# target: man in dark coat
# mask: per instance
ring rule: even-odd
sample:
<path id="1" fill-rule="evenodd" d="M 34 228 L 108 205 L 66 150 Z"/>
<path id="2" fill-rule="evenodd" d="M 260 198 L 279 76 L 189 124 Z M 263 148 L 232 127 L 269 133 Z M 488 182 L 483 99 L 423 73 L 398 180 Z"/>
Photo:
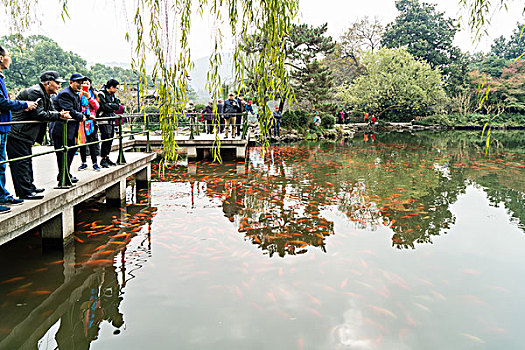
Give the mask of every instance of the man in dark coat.
<path id="1" fill-rule="evenodd" d="M 53 101 L 55 109 L 59 111 L 68 111 L 73 120 L 67 123 L 67 146 L 71 147 L 75 145 L 78 132 L 79 124 L 84 118 L 82 111 L 79 92 L 81 91 L 82 83 L 86 79 L 81 73 L 73 73 L 70 78 L 70 86 L 60 91 Z M 50 131 L 55 149 L 59 149 L 63 147 L 63 125 L 66 121 L 51 122 Z M 77 149 L 73 148 L 68 150 L 67 156 L 68 162 L 66 166 L 67 171 L 65 175 L 69 177 L 72 183 L 78 182 L 78 179 L 70 175 L 70 167 Z M 58 178 L 59 182 L 62 178 L 62 164 L 63 152 L 56 152 L 59 173 Z"/>
<path id="2" fill-rule="evenodd" d="M 234 94 L 230 91 L 229 97 L 224 103 L 224 110 L 223 110 L 225 122 L 225 138 L 228 138 L 229 130 L 231 125 L 235 123 L 237 114 L 240 114 L 241 108 L 237 100 L 234 98 Z M 232 134 L 232 138 L 236 137 L 235 136 L 235 125 L 233 125 Z"/>
<path id="3" fill-rule="evenodd" d="M 28 101 L 37 101 L 38 104 L 35 110 L 14 112 L 12 116 L 12 121 L 39 121 L 44 123 L 32 124 L 17 124 L 12 126 L 11 130 L 8 134 L 7 153 L 9 159 L 17 158 L 32 155 L 32 146 L 36 143 L 42 144 L 47 127 L 47 122 L 52 121 L 57 121 L 61 119 L 71 119 L 69 112 L 65 111 L 59 112 L 55 110 L 50 96 L 56 94 L 61 85 L 65 80 L 61 79 L 56 71 L 47 71 L 42 74 L 40 78 L 40 83 L 22 91 L 16 98 Z M 33 183 L 33 177 L 32 158 L 11 162 L 10 166 L 12 178 L 16 194 L 19 198 L 26 199 L 42 199 L 43 195 L 39 194 L 45 189 L 38 189 Z"/>
<path id="4" fill-rule="evenodd" d="M 120 84 L 116 79 L 110 79 L 99 93 L 100 105 L 97 118 L 104 118 L 115 117 L 115 112 L 119 110 L 120 106 L 120 100 L 116 98 L 115 94 Z M 101 150 L 101 158 L 100 166 L 104 168 L 117 165 L 109 158 L 114 135 L 115 120 L 98 120 L 99 128 L 102 140 L 107 140 L 102 143 Z"/>
<path id="5" fill-rule="evenodd" d="M 246 103 L 244 100 L 244 95 L 242 92 L 237 99 L 237 101 L 239 108 L 238 113 L 236 117 L 236 135 L 239 136 L 241 135 L 243 117 L 242 113 L 246 111 L 245 107 Z"/>

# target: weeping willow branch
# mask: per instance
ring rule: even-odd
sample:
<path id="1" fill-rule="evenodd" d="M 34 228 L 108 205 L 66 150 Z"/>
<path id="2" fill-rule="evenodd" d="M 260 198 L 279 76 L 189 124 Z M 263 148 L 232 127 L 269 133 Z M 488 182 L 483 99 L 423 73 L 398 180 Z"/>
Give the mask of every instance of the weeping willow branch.
<path id="1" fill-rule="evenodd" d="M 244 75 L 246 69 L 245 58 L 237 44 L 256 31 L 261 31 L 265 37 L 262 50 L 254 72 L 258 78 L 257 92 L 260 118 L 260 126 L 263 138 L 267 140 L 267 127 L 273 114 L 268 104 L 278 97 L 292 99 L 292 92 L 284 63 L 284 39 L 291 30 L 292 23 L 298 12 L 298 0 L 134 0 L 131 6 L 127 0 L 123 2 L 123 7 L 132 9 L 134 32 L 128 32 L 125 37 L 134 47 L 132 62 L 132 69 L 141 76 L 141 88 L 145 90 L 147 86 L 146 62 L 148 57 L 153 56 L 154 64 L 152 76 L 161 114 L 160 120 L 165 154 L 167 160 L 177 159 L 177 145 L 175 139 L 180 117 L 185 118 L 184 111 L 187 102 L 188 74 L 192 67 L 189 40 L 193 11 L 196 7 L 200 14 L 208 13 L 213 20 L 212 35 L 213 47 L 209 62 L 210 66 L 207 78 L 207 88 L 214 101 L 219 98 L 222 85 L 219 70 L 222 63 L 221 53 L 223 40 L 222 25 L 228 26 L 236 43 L 233 56 L 234 64 L 234 86 L 237 91 L 245 91 Z M 15 31 L 21 32 L 37 19 L 36 6 L 39 0 L 0 0 L 10 12 Z M 214 107 L 215 142 L 220 148 L 219 129 L 216 101 Z M 62 6 L 62 18 L 68 18 L 67 0 L 57 0 Z M 215 151 L 215 159 L 220 161 L 220 154 Z"/>

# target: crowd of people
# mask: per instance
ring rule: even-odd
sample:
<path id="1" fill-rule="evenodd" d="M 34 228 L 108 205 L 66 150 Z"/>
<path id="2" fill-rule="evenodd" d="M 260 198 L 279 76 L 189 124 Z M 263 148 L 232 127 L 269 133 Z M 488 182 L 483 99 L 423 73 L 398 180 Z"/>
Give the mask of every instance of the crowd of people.
<path id="1" fill-rule="evenodd" d="M 9 68 L 12 59 L 6 49 L 0 46 L 0 123 L 23 122 L 15 125 L 0 125 L 0 161 L 28 156 L 32 156 L 32 148 L 35 143 L 42 144 L 49 125 L 49 135 L 55 149 L 59 150 L 64 147 L 64 129 L 66 133 L 66 146 L 71 147 L 67 153 L 67 165 L 63 167 L 63 151 L 56 152 L 59 185 L 69 182 L 75 183 L 79 180 L 70 173 L 70 166 L 79 148 L 82 163 L 78 171 L 87 170 L 87 156 L 89 151 L 93 170 L 96 171 L 116 165 L 109 157 L 117 123 L 121 122 L 114 117 L 125 110 L 116 96 L 120 83 L 116 80 L 111 78 L 98 92 L 94 87 L 90 78 L 74 72 L 69 79 L 69 85 L 61 90 L 61 84 L 66 83 L 56 71 L 47 71 L 41 74 L 40 83 L 20 92 L 14 100 L 10 100 L 2 71 Z M 20 160 L 10 161 L 10 167 L 15 193 L 18 198 L 14 198 L 6 188 L 6 163 L 0 164 L 0 213 L 10 212 L 10 206 L 22 204 L 26 200 L 38 200 L 43 198 L 44 189 L 35 187 L 31 157 Z M 98 141 L 99 131 L 102 142 L 100 148 Z M 63 123 L 67 123 L 66 129 Z"/>
<path id="2" fill-rule="evenodd" d="M 351 123 L 351 121 L 350 114 L 348 110 L 342 110 L 336 113 L 336 122 L 339 124 L 346 124 Z M 364 113 L 364 122 L 368 124 L 368 125 L 372 127 L 376 125 L 377 121 L 377 117 L 374 115 L 369 116 L 369 113 L 365 112 Z"/>
<path id="3" fill-rule="evenodd" d="M 219 132 L 225 134 L 225 138 L 229 138 L 231 127 L 231 135 L 233 139 L 236 136 L 241 136 L 243 117 L 250 119 L 257 116 L 257 106 L 253 104 L 253 101 L 245 101 L 245 96 L 241 92 L 237 97 L 233 92 L 229 92 L 227 100 L 219 99 L 217 102 L 217 115 L 219 116 L 220 124 L 220 128 Z M 211 134 L 215 132 L 213 124 L 213 101 L 209 101 L 205 107 L 200 113 L 202 120 L 206 125 L 206 133 Z M 187 108 L 188 115 L 195 113 L 194 103 L 190 101 Z"/>
<path id="4" fill-rule="evenodd" d="M 244 94 L 240 93 L 237 97 L 233 92 L 229 92 L 227 101 L 220 99 L 217 102 L 217 114 L 219 118 L 220 128 L 219 133 L 224 133 L 225 138 L 229 138 L 230 132 L 230 126 L 232 130 L 231 133 L 232 137 L 240 136 L 242 130 L 243 118 L 247 118 L 247 123 L 255 123 L 259 122 L 258 105 L 251 100 L 246 101 Z M 201 112 L 201 119 L 206 125 L 206 133 L 210 134 L 214 134 L 213 119 L 213 101 L 209 101 Z M 267 133 L 271 137 L 273 132 L 273 137 L 280 137 L 280 128 L 282 116 L 278 106 L 275 106 L 275 110 L 272 114 L 272 118 L 268 126 Z M 190 101 L 187 109 L 189 113 L 194 112 L 193 102 Z"/>

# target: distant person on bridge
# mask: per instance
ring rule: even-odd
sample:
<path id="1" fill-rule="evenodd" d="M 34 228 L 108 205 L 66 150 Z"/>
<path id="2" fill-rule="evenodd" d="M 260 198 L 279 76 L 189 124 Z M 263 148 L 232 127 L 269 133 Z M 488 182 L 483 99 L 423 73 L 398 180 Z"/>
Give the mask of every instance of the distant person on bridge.
<path id="1" fill-rule="evenodd" d="M 217 113 L 219 117 L 219 133 L 222 133 L 224 129 L 224 101 L 221 99 L 219 99 L 217 105 Z"/>
<path id="2" fill-rule="evenodd" d="M 118 111 L 120 107 L 120 100 L 115 95 L 120 84 L 116 79 L 110 79 L 98 94 L 100 102 L 100 105 L 98 117 L 101 118 L 115 117 L 115 111 Z M 101 139 L 106 141 L 102 143 L 101 150 L 101 158 L 100 166 L 104 168 L 117 165 L 109 158 L 114 135 L 114 130 L 115 120 L 100 120 L 98 121 L 101 137 Z"/>
<path id="3" fill-rule="evenodd" d="M 202 112 L 204 115 L 204 117 L 206 125 L 206 133 L 208 134 L 212 134 L 213 132 L 213 102 L 209 101 L 208 105 L 206 106 Z"/>
<path id="4" fill-rule="evenodd" d="M 66 88 L 60 91 L 53 101 L 55 109 L 61 111 L 63 110 L 68 111 L 73 120 L 67 123 L 67 146 L 71 147 L 76 145 L 76 139 L 78 132 L 79 122 L 84 120 L 84 115 L 82 112 L 81 103 L 79 95 L 83 82 L 86 78 L 81 73 L 73 73 L 70 78 L 70 85 Z M 50 128 L 50 133 L 53 139 L 53 144 L 56 150 L 63 147 L 63 121 L 58 122 L 52 122 Z M 77 178 L 71 175 L 70 170 L 71 164 L 77 149 L 73 148 L 67 151 L 67 157 L 68 163 L 66 166 L 67 173 L 72 183 L 79 182 Z M 59 182 L 62 178 L 62 174 L 63 152 L 56 152 L 58 168 L 59 173 L 57 179 Z"/>
<path id="5" fill-rule="evenodd" d="M 239 136 L 241 135 L 242 123 L 243 117 L 242 113 L 246 112 L 245 111 L 245 107 L 246 103 L 244 100 L 244 95 L 242 92 L 237 99 L 237 102 L 239 106 L 239 110 L 237 115 L 235 119 L 237 120 L 235 121 L 236 127 L 236 135 Z"/>
<path id="6" fill-rule="evenodd" d="M 20 111 L 14 112 L 12 117 L 13 121 L 39 121 L 45 123 L 33 124 L 17 124 L 12 126 L 11 130 L 8 134 L 7 151 L 9 159 L 17 158 L 32 155 L 32 146 L 36 143 L 42 144 L 47 128 L 47 122 L 52 121 L 57 121 L 61 119 L 71 119 L 69 112 L 65 111 L 59 112 L 55 110 L 50 96 L 56 94 L 61 87 L 61 83 L 65 82 L 56 71 L 47 71 L 42 74 L 40 78 L 40 83 L 22 91 L 16 98 L 31 101 L 39 101 L 36 109 L 28 111 Z M 25 199 L 42 199 L 44 190 L 38 188 L 33 184 L 34 180 L 33 176 L 32 159 L 28 159 L 11 162 L 10 165 L 11 173 L 16 195 L 20 198 Z"/>
<path id="7" fill-rule="evenodd" d="M 279 137 L 280 139 L 280 128 L 281 120 L 282 116 L 280 111 L 279 110 L 279 106 L 275 106 L 275 110 L 273 113 L 272 117 L 273 119 L 274 137 Z M 270 130 L 270 137 L 271 135 L 271 128 Z"/>
<path id="8" fill-rule="evenodd" d="M 0 122 L 11 122 L 11 111 L 28 110 L 34 110 L 38 103 L 31 101 L 26 101 L 10 100 L 5 83 L 5 78 L 2 72 L 4 69 L 8 69 L 11 63 L 11 58 L 8 52 L 0 45 Z M 11 195 L 5 188 L 6 180 L 5 172 L 6 168 L 6 163 L 0 164 L 0 213 L 5 213 L 10 211 L 10 208 L 5 205 L 15 205 L 23 203 L 23 199 L 14 199 Z M 0 125 L 0 161 L 4 161 L 7 159 L 6 154 L 7 133 L 11 130 L 11 125 Z"/>
<path id="9" fill-rule="evenodd" d="M 225 138 L 228 138 L 229 133 L 230 125 L 234 124 L 236 119 L 236 115 L 241 112 L 241 109 L 238 102 L 234 97 L 234 93 L 230 92 L 229 97 L 224 103 L 224 108 L 225 130 Z M 232 137 L 235 138 L 235 126 L 233 126 L 232 133 Z"/>

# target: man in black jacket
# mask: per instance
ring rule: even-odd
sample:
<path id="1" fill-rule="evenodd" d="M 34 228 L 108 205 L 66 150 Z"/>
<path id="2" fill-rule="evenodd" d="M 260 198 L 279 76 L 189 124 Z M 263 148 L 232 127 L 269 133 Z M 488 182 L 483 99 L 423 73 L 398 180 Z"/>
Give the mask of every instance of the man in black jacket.
<path id="1" fill-rule="evenodd" d="M 229 130 L 231 125 L 233 125 L 232 134 L 232 138 L 235 138 L 235 126 L 236 116 L 240 113 L 241 109 L 240 104 L 239 106 L 238 100 L 234 99 L 234 94 L 230 91 L 229 97 L 224 103 L 224 109 L 225 129 L 224 127 L 225 133 L 225 138 L 228 138 Z"/>
<path id="2" fill-rule="evenodd" d="M 61 85 L 65 80 L 61 79 L 56 71 L 47 71 L 42 74 L 40 78 L 41 83 L 22 91 L 17 97 L 18 100 L 35 101 L 38 103 L 36 109 L 28 111 L 18 111 L 13 113 L 12 118 L 13 121 L 39 121 L 44 123 L 32 124 L 19 124 L 13 125 L 8 135 L 7 150 L 8 158 L 10 159 L 32 155 L 32 146 L 36 143 L 42 144 L 47 127 L 47 122 L 52 121 L 57 121 L 61 119 L 71 119 L 69 112 L 65 111 L 59 112 L 54 109 L 50 95 L 56 94 Z M 39 194 L 45 189 L 39 189 L 33 184 L 34 178 L 33 179 L 32 159 L 29 158 L 24 160 L 16 161 L 10 163 L 11 174 L 16 194 L 19 198 L 26 199 L 42 199 L 43 195 Z"/>
<path id="3" fill-rule="evenodd" d="M 99 93 L 100 105 L 98 112 L 98 118 L 104 118 L 115 117 L 115 111 L 119 110 L 120 106 L 120 100 L 115 95 L 116 91 L 118 91 L 119 83 L 116 79 L 110 79 Z M 110 120 L 98 120 L 99 128 L 102 140 L 108 140 L 102 143 L 101 150 L 101 158 L 100 166 L 104 168 L 117 165 L 108 158 L 111 151 L 111 147 L 114 135 L 115 119 Z"/>
<path id="4" fill-rule="evenodd" d="M 70 116 L 73 120 L 67 123 L 67 146 L 71 147 L 76 145 L 76 137 L 78 133 L 79 122 L 83 120 L 84 116 L 81 111 L 82 111 L 79 92 L 81 91 L 82 82 L 86 79 L 81 73 L 73 73 L 70 78 L 70 86 L 60 91 L 53 101 L 56 110 L 64 110 L 69 112 Z M 63 124 L 65 120 L 51 123 L 50 131 L 55 149 L 59 149 L 63 147 Z M 72 183 L 78 182 L 78 179 L 70 175 L 70 167 L 77 149 L 73 148 L 68 150 L 67 154 L 68 164 L 65 166 L 67 171 L 65 175 L 69 177 Z M 58 180 L 62 180 L 62 164 L 63 152 L 56 152 L 59 171 Z"/>

